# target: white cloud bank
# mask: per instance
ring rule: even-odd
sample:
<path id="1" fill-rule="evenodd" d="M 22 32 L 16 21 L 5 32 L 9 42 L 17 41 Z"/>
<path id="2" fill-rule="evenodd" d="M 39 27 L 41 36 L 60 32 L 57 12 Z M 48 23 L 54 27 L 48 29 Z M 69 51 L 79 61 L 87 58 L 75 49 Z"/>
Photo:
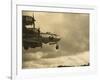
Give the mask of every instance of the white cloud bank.
<path id="1" fill-rule="evenodd" d="M 65 56 L 61 56 L 53 58 L 43 58 L 44 55 L 45 57 L 44 53 L 36 52 L 38 53 L 33 54 L 35 53 L 28 53 L 24 55 L 24 58 L 27 60 L 23 62 L 23 68 L 47 68 L 56 67 L 60 65 L 71 66 L 77 66 L 84 65 L 88 65 L 89 59 L 89 52 L 85 52 L 74 55 Z"/>

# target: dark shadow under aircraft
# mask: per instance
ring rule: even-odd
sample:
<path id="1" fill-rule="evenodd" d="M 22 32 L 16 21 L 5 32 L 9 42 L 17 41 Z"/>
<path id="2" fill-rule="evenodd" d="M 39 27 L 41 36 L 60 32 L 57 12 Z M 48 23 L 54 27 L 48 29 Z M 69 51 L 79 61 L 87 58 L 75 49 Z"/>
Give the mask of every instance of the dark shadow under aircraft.
<path id="1" fill-rule="evenodd" d="M 56 44 L 56 49 L 59 49 L 58 41 L 60 41 L 60 37 L 58 35 L 48 32 L 44 33 L 40 31 L 40 28 L 35 28 L 35 23 L 34 14 L 32 18 L 32 16 L 24 16 L 23 14 L 22 19 L 22 44 L 25 50 L 29 49 L 27 48 L 32 48 L 41 47 L 42 49 L 43 44 L 45 44 L 49 43 L 51 45 Z M 31 28 L 26 27 L 28 26 L 31 26 Z"/>

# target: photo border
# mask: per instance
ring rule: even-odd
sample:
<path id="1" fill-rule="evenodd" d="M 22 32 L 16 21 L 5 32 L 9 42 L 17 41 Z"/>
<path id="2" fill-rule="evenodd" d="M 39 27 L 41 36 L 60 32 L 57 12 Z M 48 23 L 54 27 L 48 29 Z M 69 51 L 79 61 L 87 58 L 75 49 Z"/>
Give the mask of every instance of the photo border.
<path id="1" fill-rule="evenodd" d="M 15 61 L 16 61 L 16 70 L 14 70 L 15 69 L 15 66 L 13 65 L 13 61 L 12 61 L 12 67 L 11 67 L 11 75 L 12 75 L 12 79 L 14 80 L 16 78 L 16 76 L 19 76 L 17 72 L 18 71 L 18 68 L 17 65 L 18 65 L 18 60 L 17 59 L 18 59 L 18 54 L 17 54 L 18 52 L 17 51 L 19 50 L 17 48 L 18 48 L 18 45 L 17 46 L 18 42 L 17 42 L 17 39 L 18 37 L 17 37 L 18 35 L 17 36 L 18 28 L 17 27 L 18 25 L 17 24 L 18 22 L 17 22 L 17 17 L 18 15 L 17 14 L 18 13 L 17 10 L 19 9 L 17 8 L 18 6 L 23 6 L 23 5 L 18 4 L 16 5 L 16 22 L 15 23 L 16 23 L 16 56 L 17 57 Z M 57 7 L 57 6 L 55 7 L 55 6 L 40 6 L 40 5 L 27 5 L 27 6 L 34 6 L 34 7 L 52 7 L 52 8 L 73 8 L 74 9 L 74 7 L 60 7 L 60 6 Z M 95 8 L 79 8 L 77 7 L 77 8 L 75 8 L 75 9 L 88 9 L 88 10 L 93 10 L 93 12 L 95 11 Z M 11 58 L 11 60 L 15 60 L 13 59 L 13 55 L 11 55 L 12 58 Z M 18 77 L 18 79 L 21 78 L 22 74 L 21 75 L 20 77 Z M 13 16 L 12 16 L 12 20 L 13 20 Z M 12 33 L 13 33 L 13 29 L 12 29 Z M 12 14 L 13 14 L 13 11 L 12 11 Z M 12 42 L 12 45 L 14 46 Z M 60 69 L 60 72 L 62 68 Z M 94 72 L 97 72 L 97 71 L 94 71 Z M 34 77 L 31 77 L 31 78 L 34 78 Z M 24 6 L 26 6 L 25 4 Z M 94 31 L 94 33 L 96 32 Z M 24 80 L 23 78 L 22 80 Z M 13 39 L 12 39 L 13 42 Z M 56 74 L 55 75 L 57 76 Z M 94 15 L 94 16 L 96 16 Z M 12 37 L 13 38 L 13 36 Z M 12 69 L 12 68 L 14 68 Z M 15 75 L 15 74 L 17 74 Z M 51 76 L 49 75 L 49 76 Z M 12 21 L 13 22 L 13 21 Z M 95 24 L 94 24 L 95 25 Z M 13 49 L 13 48 L 12 48 Z M 12 51 L 13 52 L 13 51 Z M 13 71 L 14 70 L 14 71 Z M 48 71 L 48 70 L 47 70 Z M 38 74 L 38 73 L 37 73 Z M 85 74 L 85 73 L 84 73 Z M 71 74 L 70 74 L 71 75 Z M 27 80 L 27 79 L 26 80 Z"/>

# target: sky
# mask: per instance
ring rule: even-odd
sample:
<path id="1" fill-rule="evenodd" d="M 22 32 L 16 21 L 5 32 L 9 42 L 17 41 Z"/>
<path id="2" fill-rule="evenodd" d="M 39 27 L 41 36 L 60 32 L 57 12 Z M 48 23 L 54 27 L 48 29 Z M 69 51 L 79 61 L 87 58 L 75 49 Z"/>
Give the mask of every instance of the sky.
<path id="1" fill-rule="evenodd" d="M 46 60 L 48 64 L 45 66 L 47 67 L 51 65 L 53 61 L 60 60 L 67 58 L 70 56 L 75 57 L 76 60 L 77 58 L 77 56 L 81 55 L 81 58 L 85 58 L 85 62 L 88 63 L 89 63 L 89 14 L 87 13 L 63 13 L 55 12 L 57 13 L 51 12 L 34 12 L 34 16 L 36 21 L 35 24 L 36 24 L 36 28 L 40 28 L 41 32 L 49 32 L 54 33 L 60 36 L 61 38 L 62 39 L 58 42 L 59 46 L 59 50 L 56 50 L 54 45 L 43 44 L 43 48 L 38 48 L 40 47 L 35 48 L 31 48 L 28 50 L 27 51 L 23 50 L 23 65 L 25 65 L 27 61 L 30 63 L 30 61 L 34 63 L 31 64 L 35 64 L 30 68 L 39 67 L 41 66 L 39 65 L 34 65 L 37 64 L 32 61 L 34 61 L 40 64 L 40 62 L 43 68 L 44 66 L 45 65 L 41 62 L 44 61 L 46 58 Z M 33 16 L 33 11 L 23 11 L 22 14 L 25 15 Z M 70 65 L 77 65 L 77 64 L 73 58 L 73 64 L 72 64 L 66 63 L 66 60 L 65 61 L 66 64 L 63 65 L 65 65 L 69 64 Z M 80 63 L 83 64 L 85 64 L 84 61 Z M 61 65 L 60 62 L 59 65 Z M 85 53 L 85 57 L 84 55 Z M 50 65 L 49 63 L 50 61 Z M 79 64 L 79 61 L 78 62 Z"/>

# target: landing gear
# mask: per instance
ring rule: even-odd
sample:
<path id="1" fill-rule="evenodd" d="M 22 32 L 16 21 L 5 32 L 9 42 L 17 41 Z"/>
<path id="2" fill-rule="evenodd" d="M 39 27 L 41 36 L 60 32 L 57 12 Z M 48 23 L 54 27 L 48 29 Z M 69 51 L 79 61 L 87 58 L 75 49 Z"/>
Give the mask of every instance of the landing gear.
<path id="1" fill-rule="evenodd" d="M 27 42 L 24 42 L 23 45 L 24 49 L 27 50 L 28 50 L 29 47 Z"/>
<path id="2" fill-rule="evenodd" d="M 57 43 L 56 45 L 56 49 L 59 49 L 59 45 Z"/>
<path id="3" fill-rule="evenodd" d="M 28 50 L 28 46 L 24 46 L 24 49 L 27 50 Z"/>

